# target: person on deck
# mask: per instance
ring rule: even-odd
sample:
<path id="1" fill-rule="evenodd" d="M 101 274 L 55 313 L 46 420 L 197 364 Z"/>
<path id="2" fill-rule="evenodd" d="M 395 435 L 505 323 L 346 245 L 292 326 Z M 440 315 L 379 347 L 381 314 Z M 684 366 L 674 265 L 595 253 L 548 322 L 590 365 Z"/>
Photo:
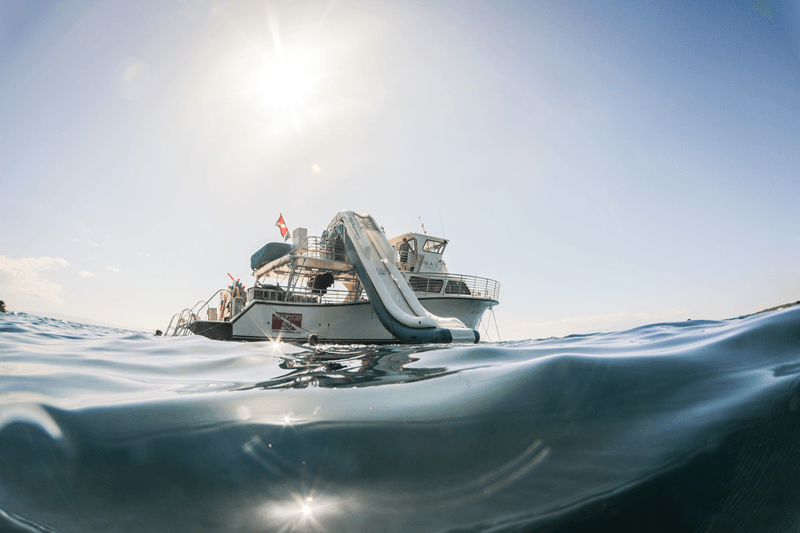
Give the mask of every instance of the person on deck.
<path id="1" fill-rule="evenodd" d="M 399 246 L 400 258 L 400 262 L 404 264 L 408 263 L 408 256 L 411 249 L 410 245 L 408 242 L 407 238 L 403 238 L 402 242 Z"/>
<path id="2" fill-rule="evenodd" d="M 246 291 L 244 286 L 240 282 L 236 281 L 225 290 L 221 291 L 220 296 L 220 304 L 218 316 L 218 320 L 223 321 L 230 321 L 233 317 L 233 299 L 238 297 L 243 299 L 243 305 L 246 304 Z"/>
<path id="3" fill-rule="evenodd" d="M 218 315 L 218 321 L 226 321 L 230 320 L 231 308 L 231 292 L 228 290 L 223 290 L 220 294 L 219 310 Z"/>

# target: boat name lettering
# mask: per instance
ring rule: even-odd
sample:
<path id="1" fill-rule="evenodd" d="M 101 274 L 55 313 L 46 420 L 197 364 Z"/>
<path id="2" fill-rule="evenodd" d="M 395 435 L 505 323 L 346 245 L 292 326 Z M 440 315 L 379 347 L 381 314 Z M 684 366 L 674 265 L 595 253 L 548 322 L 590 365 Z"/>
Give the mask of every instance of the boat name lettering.
<path id="1" fill-rule="evenodd" d="M 272 330 L 281 331 L 296 331 L 300 328 L 302 328 L 302 314 L 288 313 L 273 313 L 272 318 Z"/>

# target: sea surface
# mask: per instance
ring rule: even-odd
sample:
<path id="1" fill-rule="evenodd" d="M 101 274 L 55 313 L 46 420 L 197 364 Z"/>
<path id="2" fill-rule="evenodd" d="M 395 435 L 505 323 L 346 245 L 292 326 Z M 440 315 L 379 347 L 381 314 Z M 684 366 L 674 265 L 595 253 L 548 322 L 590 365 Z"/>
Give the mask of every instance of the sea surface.
<path id="1" fill-rule="evenodd" d="M 800 306 L 738 319 L 657 324 L 620 332 L 551 339 L 462 345 L 313 347 L 269 342 L 227 343 L 196 337 L 165 338 L 20 314 L 0 314 L 0 531 L 29 532 L 363 532 L 800 531 Z"/>

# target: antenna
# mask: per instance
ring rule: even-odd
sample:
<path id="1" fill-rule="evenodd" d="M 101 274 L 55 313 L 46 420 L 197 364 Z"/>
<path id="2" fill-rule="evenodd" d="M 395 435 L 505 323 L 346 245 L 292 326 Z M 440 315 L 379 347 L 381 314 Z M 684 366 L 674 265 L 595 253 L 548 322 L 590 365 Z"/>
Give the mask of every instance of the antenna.
<path id="1" fill-rule="evenodd" d="M 421 220 L 421 217 L 418 217 L 420 221 L 423 231 L 424 234 L 427 235 L 427 233 L 425 229 L 424 224 Z"/>
<path id="2" fill-rule="evenodd" d="M 442 238 L 443 236 L 446 240 L 446 234 L 443 225 L 441 213 L 438 202 L 439 201 L 435 199 L 436 205 L 440 220 L 440 224 L 442 228 Z"/>

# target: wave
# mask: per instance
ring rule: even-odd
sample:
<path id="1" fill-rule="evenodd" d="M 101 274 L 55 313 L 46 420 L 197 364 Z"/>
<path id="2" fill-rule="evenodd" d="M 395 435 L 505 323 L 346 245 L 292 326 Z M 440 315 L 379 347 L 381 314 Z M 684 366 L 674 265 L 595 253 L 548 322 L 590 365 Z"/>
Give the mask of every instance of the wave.
<path id="1" fill-rule="evenodd" d="M 19 314 L 0 316 L 0 529 L 15 531 L 580 531 L 789 531 L 800 523 L 800 484 L 795 478 L 800 437 L 800 307 L 731 320 L 654 324 L 622 332 L 464 346 L 300 346 L 265 342 L 241 344 L 216 342 L 200 337 L 164 338 Z"/>

